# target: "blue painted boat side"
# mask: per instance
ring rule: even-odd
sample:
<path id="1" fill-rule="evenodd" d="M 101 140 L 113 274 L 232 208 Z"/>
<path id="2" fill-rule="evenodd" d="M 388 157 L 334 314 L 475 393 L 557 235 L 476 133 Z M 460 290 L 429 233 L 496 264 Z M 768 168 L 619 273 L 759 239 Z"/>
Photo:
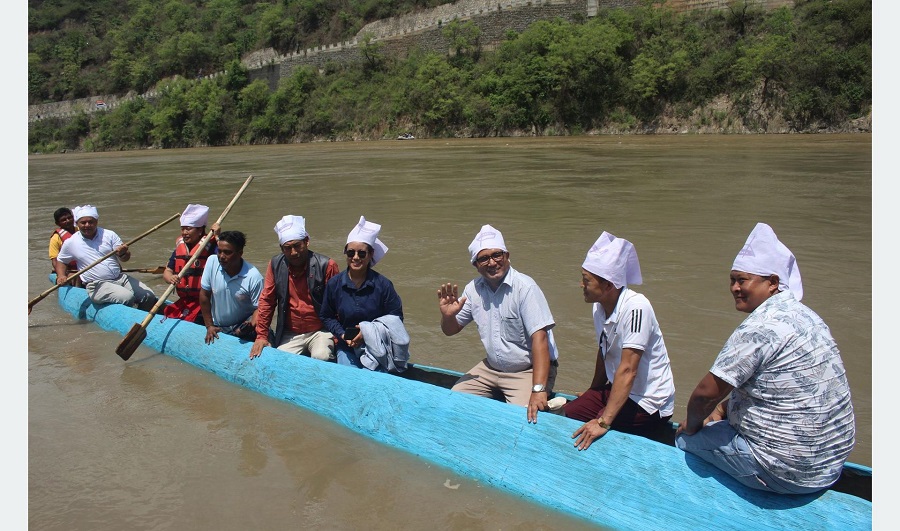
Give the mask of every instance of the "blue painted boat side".
<path id="1" fill-rule="evenodd" d="M 524 409 L 391 375 L 350 368 L 266 348 L 258 359 L 249 360 L 249 343 L 224 335 L 212 345 L 205 345 L 203 328 L 191 323 L 156 316 L 148 326 L 145 346 L 213 373 L 236 384 L 310 410 L 363 435 L 531 501 L 613 529 L 643 529 L 663 525 L 672 530 L 705 528 L 728 529 L 871 529 L 871 502 L 832 490 L 809 496 L 781 496 L 748 489 L 703 461 L 674 448 L 631 435 L 611 432 L 585 452 L 576 451 L 569 436 L 582 423 L 554 414 L 540 414 L 537 425 L 527 423 Z M 82 288 L 61 287 L 58 291 L 60 305 L 77 318 L 89 320 L 123 336 L 147 313 L 120 305 L 92 306 Z"/>
<path id="2" fill-rule="evenodd" d="M 463 373 L 439 367 L 430 366 L 418 364 L 413 365 L 420 370 L 450 377 L 457 378 L 463 376 Z M 850 462 L 846 462 L 844 465 L 845 470 L 849 470 L 854 474 L 861 476 L 867 476 L 871 477 L 872 473 L 871 467 L 866 466 Z M 576 396 L 565 393 L 555 393 L 555 396 L 564 396 L 568 401 L 575 400 Z M 677 429 L 679 423 L 671 422 L 671 429 Z"/>

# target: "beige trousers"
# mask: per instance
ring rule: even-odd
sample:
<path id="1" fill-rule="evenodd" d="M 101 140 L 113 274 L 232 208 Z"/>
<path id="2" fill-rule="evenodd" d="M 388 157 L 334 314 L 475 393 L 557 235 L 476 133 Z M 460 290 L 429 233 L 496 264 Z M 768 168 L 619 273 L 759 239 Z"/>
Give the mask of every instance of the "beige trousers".
<path id="1" fill-rule="evenodd" d="M 284 332 L 281 343 L 276 348 L 280 350 L 297 354 L 308 355 L 313 358 L 324 361 L 335 361 L 333 335 L 329 332 L 321 330 L 319 331 L 298 334 L 294 334 L 288 331 Z"/>
<path id="2" fill-rule="evenodd" d="M 533 382 L 533 368 L 518 372 L 508 373 L 498 371 L 490 367 L 485 359 L 480 362 L 457 381 L 451 390 L 485 397 L 503 399 L 509 403 L 527 407 L 531 398 Z M 551 363 L 546 388 L 548 393 L 552 392 L 557 374 L 557 364 Z"/>

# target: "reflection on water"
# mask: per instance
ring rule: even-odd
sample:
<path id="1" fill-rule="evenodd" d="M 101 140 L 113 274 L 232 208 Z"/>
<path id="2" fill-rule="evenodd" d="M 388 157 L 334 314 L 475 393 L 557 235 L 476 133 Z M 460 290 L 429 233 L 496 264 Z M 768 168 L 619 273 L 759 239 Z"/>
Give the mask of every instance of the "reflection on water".
<path id="1" fill-rule="evenodd" d="M 851 461 L 871 465 L 871 136 L 775 136 L 606 137 L 341 143 L 41 156 L 29 158 L 29 293 L 36 295 L 48 288 L 46 246 L 57 206 L 97 205 L 101 223 L 128 240 L 193 202 L 207 204 L 216 218 L 250 173 L 256 177 L 222 225 L 248 234 L 245 258 L 262 270 L 278 248 L 273 226 L 285 214 L 305 215 L 313 249 L 345 263 L 340 254 L 347 234 L 361 215 L 383 226 L 380 237 L 391 250 L 376 268 L 393 281 L 402 299 L 414 362 L 465 371 L 484 356 L 475 328 L 448 339 L 439 330 L 436 290 L 443 281 L 463 285 L 477 274 L 467 259 L 467 246 L 483 223 L 502 230 L 515 268 L 533 277 L 545 292 L 557 323 L 555 334 L 561 352 L 558 389 L 581 392 L 590 382 L 596 350 L 590 312 L 578 286 L 584 254 L 603 229 L 635 243 L 645 283 L 634 287 L 653 303 L 670 351 L 677 390 L 675 419 L 682 419 L 687 398 L 743 315 L 735 311 L 726 285 L 730 265 L 756 221 L 768 222 L 798 258 L 807 303 L 828 323 L 842 351 L 853 393 L 858 439 Z M 584 525 L 459 477 L 459 490 L 443 487 L 449 473 L 361 438 L 290 405 L 261 397 L 142 347 L 127 365 L 113 353 L 121 338 L 90 325 L 77 325 L 56 306 L 55 294 L 36 306 L 29 320 L 29 520 L 39 528 L 151 526 L 168 521 L 173 527 L 280 528 L 312 524 L 331 528 L 372 527 L 374 521 L 395 528 L 577 527 Z M 173 224 L 134 245 L 130 268 L 164 264 L 179 233 Z M 165 288 L 160 276 L 138 275 L 160 294 Z"/>

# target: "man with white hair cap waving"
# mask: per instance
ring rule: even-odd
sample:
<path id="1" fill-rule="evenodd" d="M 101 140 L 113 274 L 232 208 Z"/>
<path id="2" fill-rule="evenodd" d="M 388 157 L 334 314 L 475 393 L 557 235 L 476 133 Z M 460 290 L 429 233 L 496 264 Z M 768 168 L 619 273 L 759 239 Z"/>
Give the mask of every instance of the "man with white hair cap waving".
<path id="1" fill-rule="evenodd" d="M 110 303 L 124 304 L 148 311 L 156 304 L 157 297 L 149 287 L 121 271 L 120 262 L 127 262 L 131 256 L 130 251 L 115 232 L 98 226 L 99 215 L 97 208 L 91 205 L 84 205 L 73 208 L 73 214 L 79 231 L 64 242 L 57 257 L 56 269 L 57 283 L 61 285 L 67 283 L 66 263 L 75 260 L 79 271 L 116 249 L 116 254 L 101 262 L 81 275 L 90 300 L 95 304 Z"/>
<path id="2" fill-rule="evenodd" d="M 582 288 L 585 302 L 592 303 L 598 350 L 594 375 L 590 388 L 564 407 L 565 416 L 586 422 L 572 436 L 578 449 L 583 451 L 611 429 L 651 438 L 657 436 L 667 425 L 674 411 L 675 386 L 669 359 L 661 330 L 649 299 L 627 287 L 643 283 L 636 250 L 631 242 L 604 231 L 589 250 L 582 265 Z"/>
<path id="3" fill-rule="evenodd" d="M 800 302 L 804 292 L 795 256 L 777 237 L 769 225 L 758 222 L 735 259 L 730 272 L 730 288 L 737 310 L 749 314 L 728 339 L 710 369 L 693 392 L 688 402 L 686 420 L 679 425 L 676 446 L 709 462 L 750 488 L 785 494 L 807 494 L 829 487 L 839 479 L 844 463 L 855 443 L 855 420 L 849 386 L 840 353 L 828 327 L 817 314 Z"/>
<path id="4" fill-rule="evenodd" d="M 475 320 L 487 357 L 458 380 L 452 390 L 487 397 L 502 394 L 506 402 L 527 407 L 527 420 L 536 423 L 538 411 L 548 409 L 548 396 L 552 391 L 558 368 L 558 352 L 551 330 L 555 324 L 544 294 L 531 277 L 523 274 L 511 267 L 508 250 L 501 232 L 490 225 L 484 225 L 469 246 L 470 261 L 481 275 L 466 285 L 462 297 L 458 297 L 458 285 L 443 284 L 438 292 L 442 331 L 449 336 L 459 332 L 469 323 Z"/>

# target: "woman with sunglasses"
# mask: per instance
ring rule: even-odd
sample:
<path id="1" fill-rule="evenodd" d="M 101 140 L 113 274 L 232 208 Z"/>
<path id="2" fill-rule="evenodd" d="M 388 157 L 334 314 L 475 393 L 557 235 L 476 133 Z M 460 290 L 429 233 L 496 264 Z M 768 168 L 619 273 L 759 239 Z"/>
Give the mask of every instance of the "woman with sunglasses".
<path id="1" fill-rule="evenodd" d="M 339 364 L 385 372 L 395 368 L 391 364 L 377 361 L 366 350 L 366 332 L 372 333 L 376 328 L 369 325 L 379 318 L 400 335 L 405 335 L 402 325 L 402 302 L 391 281 L 371 268 L 384 256 L 388 249 L 378 237 L 382 225 L 366 221 L 362 215 L 358 223 L 349 234 L 344 249 L 348 267 L 327 282 L 320 312 L 320 317 L 326 329 L 337 338 L 336 359 Z M 404 365 L 389 372 L 398 372 L 406 367 Z M 370 338 L 374 346 L 376 338 Z M 385 316 L 395 316 L 391 320 Z"/>

